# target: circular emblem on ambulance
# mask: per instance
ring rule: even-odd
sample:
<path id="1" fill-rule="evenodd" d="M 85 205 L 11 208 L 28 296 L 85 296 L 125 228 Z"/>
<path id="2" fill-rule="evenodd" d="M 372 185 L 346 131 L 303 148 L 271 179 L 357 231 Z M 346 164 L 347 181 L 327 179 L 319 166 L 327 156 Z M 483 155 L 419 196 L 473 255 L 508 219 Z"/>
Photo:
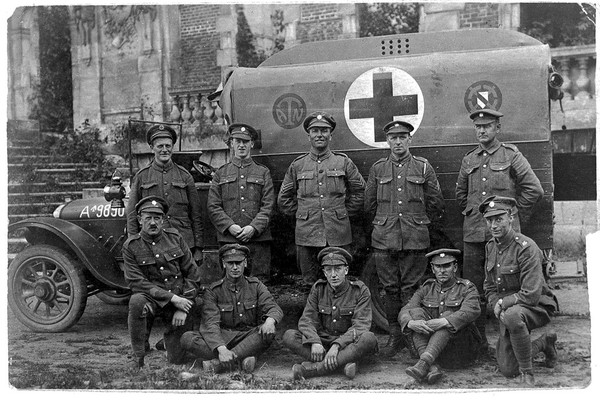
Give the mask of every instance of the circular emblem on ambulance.
<path id="1" fill-rule="evenodd" d="M 273 106 L 272 113 L 274 121 L 281 127 L 285 129 L 292 129 L 301 125 L 307 114 L 306 105 L 303 99 L 299 96 L 293 93 L 285 93 L 276 99 Z"/>
<path id="2" fill-rule="evenodd" d="M 479 81 L 469 86 L 466 91 L 464 97 L 464 104 L 469 114 L 479 109 L 488 109 L 499 110 L 502 104 L 502 94 L 499 87 L 494 83 L 490 81 Z"/>
<path id="3" fill-rule="evenodd" d="M 344 104 L 344 113 L 347 125 L 353 134 L 362 142 L 372 147 L 387 148 L 386 136 L 383 131 L 383 127 L 392 120 L 401 120 L 412 124 L 416 132 L 422 121 L 424 112 L 424 98 L 420 87 L 414 78 L 403 70 L 393 67 L 378 67 L 365 72 L 355 79 L 346 93 Z"/>

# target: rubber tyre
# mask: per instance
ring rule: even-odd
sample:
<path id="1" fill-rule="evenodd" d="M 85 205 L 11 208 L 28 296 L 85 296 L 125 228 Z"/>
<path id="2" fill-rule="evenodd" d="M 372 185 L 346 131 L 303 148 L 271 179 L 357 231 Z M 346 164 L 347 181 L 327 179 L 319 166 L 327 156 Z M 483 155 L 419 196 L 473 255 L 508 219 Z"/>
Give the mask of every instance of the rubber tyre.
<path id="1" fill-rule="evenodd" d="M 362 271 L 361 280 L 366 284 L 370 291 L 372 303 L 372 320 L 374 325 L 385 332 L 389 332 L 389 326 L 380 295 L 379 284 L 379 280 L 377 275 L 375 261 L 373 255 L 369 255 Z"/>
<path id="2" fill-rule="evenodd" d="M 96 294 L 97 297 L 103 302 L 109 305 L 127 305 L 131 296 L 131 291 L 110 290 L 106 290 Z"/>
<path id="3" fill-rule="evenodd" d="M 36 245 L 27 248 L 17 255 L 10 265 L 8 272 L 8 298 L 11 309 L 19 321 L 32 330 L 38 332 L 62 332 L 74 325 L 81 317 L 85 309 L 87 301 L 87 283 L 82 269 L 76 259 L 60 248 L 47 245 Z"/>

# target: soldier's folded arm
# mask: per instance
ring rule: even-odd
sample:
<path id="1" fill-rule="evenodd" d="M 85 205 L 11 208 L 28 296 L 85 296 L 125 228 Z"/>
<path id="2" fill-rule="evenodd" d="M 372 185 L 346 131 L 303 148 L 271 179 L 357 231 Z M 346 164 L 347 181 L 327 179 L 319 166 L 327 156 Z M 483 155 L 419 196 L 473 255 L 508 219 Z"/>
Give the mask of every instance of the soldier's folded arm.
<path id="1" fill-rule="evenodd" d="M 293 163 L 291 164 L 286 173 L 279 192 L 277 200 L 277 204 L 280 211 L 284 214 L 292 216 L 295 216 L 298 207 L 297 196 L 296 179 L 296 175 Z"/>

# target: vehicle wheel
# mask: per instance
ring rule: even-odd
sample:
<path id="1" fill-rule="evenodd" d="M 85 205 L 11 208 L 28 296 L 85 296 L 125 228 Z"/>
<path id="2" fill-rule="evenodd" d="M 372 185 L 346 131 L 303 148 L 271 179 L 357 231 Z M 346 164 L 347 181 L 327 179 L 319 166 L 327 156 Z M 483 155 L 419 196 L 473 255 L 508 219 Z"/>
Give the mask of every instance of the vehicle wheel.
<path id="1" fill-rule="evenodd" d="M 103 302 L 110 305 L 127 305 L 129 301 L 131 295 L 131 291 L 127 290 L 106 290 L 96 294 L 97 297 Z"/>
<path id="2" fill-rule="evenodd" d="M 371 292 L 372 308 L 372 319 L 374 324 L 379 328 L 387 332 L 389 330 L 389 326 L 380 295 L 379 284 L 379 280 L 377 275 L 374 257 L 371 254 L 367 259 L 362 271 L 361 279 L 367 286 Z"/>
<path id="3" fill-rule="evenodd" d="M 74 258 L 60 248 L 46 245 L 36 245 L 27 248 L 16 256 L 9 266 L 8 279 L 9 304 L 13 312 L 22 323 L 34 331 L 45 332 L 60 332 L 66 330 L 77 322 L 83 313 L 87 302 L 87 284 L 83 271 Z"/>

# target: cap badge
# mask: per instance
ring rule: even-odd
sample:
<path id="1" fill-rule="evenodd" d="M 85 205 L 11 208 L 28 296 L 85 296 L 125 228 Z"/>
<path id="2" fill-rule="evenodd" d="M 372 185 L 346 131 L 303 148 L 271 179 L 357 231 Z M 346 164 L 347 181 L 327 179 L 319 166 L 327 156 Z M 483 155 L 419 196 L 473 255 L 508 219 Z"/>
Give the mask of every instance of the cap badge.
<path id="1" fill-rule="evenodd" d="M 245 132 L 246 130 L 246 128 L 245 127 L 241 127 L 241 132 Z"/>
<path id="2" fill-rule="evenodd" d="M 152 201 L 151 202 L 153 206 L 157 206 L 157 202 L 154 200 Z"/>
<path id="3" fill-rule="evenodd" d="M 318 114 L 316 118 L 319 120 L 320 120 L 324 117 L 323 116 L 319 114 L 319 116 Z"/>
<path id="4" fill-rule="evenodd" d="M 233 254 L 237 253 L 236 249 L 232 249 L 231 252 Z"/>
<path id="5" fill-rule="evenodd" d="M 495 202 L 493 201 L 492 200 L 489 204 L 490 207 L 495 207 Z"/>
<path id="6" fill-rule="evenodd" d="M 480 118 L 484 116 L 484 113 L 479 113 L 479 116 Z"/>
<path id="7" fill-rule="evenodd" d="M 440 253 L 440 257 L 443 258 L 446 256 L 445 253 Z"/>
<path id="8" fill-rule="evenodd" d="M 164 130 L 164 125 L 160 124 L 162 125 L 159 125 L 159 128 L 158 126 L 159 130 Z"/>
<path id="9" fill-rule="evenodd" d="M 393 127 L 398 127 L 401 125 L 397 123 L 393 125 L 395 126 Z"/>

